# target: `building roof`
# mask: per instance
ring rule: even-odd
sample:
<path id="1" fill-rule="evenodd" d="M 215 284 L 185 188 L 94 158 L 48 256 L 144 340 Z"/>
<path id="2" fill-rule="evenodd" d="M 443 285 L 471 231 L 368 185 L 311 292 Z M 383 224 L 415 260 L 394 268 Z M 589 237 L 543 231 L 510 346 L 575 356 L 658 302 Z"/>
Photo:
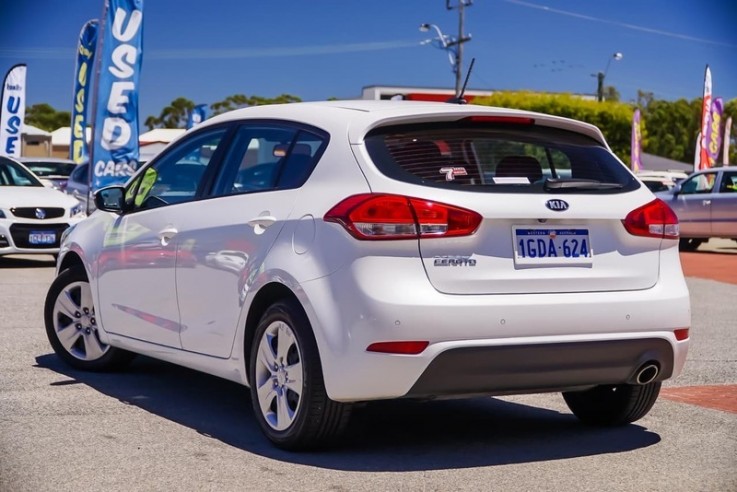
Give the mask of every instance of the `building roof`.
<path id="1" fill-rule="evenodd" d="M 22 134 L 32 136 L 51 136 L 51 133 L 45 131 L 41 129 L 31 125 L 23 123 Z"/>
<path id="2" fill-rule="evenodd" d="M 641 153 L 641 159 L 643 170 L 654 171 L 664 171 L 675 170 L 680 171 L 691 172 L 695 169 L 693 163 L 686 163 L 646 153 Z"/>
<path id="3" fill-rule="evenodd" d="M 161 128 L 152 130 L 139 135 L 139 144 L 148 144 L 157 142 L 168 143 L 187 131 L 184 129 Z"/>
<path id="4" fill-rule="evenodd" d="M 61 127 L 51 132 L 52 146 L 69 146 L 71 139 L 71 127 Z M 91 128 L 87 126 L 86 131 L 86 137 L 88 143 L 91 138 Z"/>

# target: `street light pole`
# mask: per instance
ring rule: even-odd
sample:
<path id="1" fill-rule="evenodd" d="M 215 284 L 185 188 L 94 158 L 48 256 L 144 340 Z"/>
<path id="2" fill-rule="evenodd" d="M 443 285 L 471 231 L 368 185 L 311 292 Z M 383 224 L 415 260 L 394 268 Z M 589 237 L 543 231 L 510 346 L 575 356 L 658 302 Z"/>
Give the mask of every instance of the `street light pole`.
<path id="1" fill-rule="evenodd" d="M 604 82 L 610 66 L 612 60 L 618 61 L 623 58 L 623 54 L 620 52 L 616 52 L 609 58 L 606 67 L 604 71 L 600 71 L 596 74 L 597 78 L 597 101 L 602 103 L 604 92 Z"/>
<path id="2" fill-rule="evenodd" d="M 473 0 L 458 0 L 457 6 L 451 5 L 451 0 L 446 0 L 446 9 L 451 10 L 457 7 L 459 12 L 458 33 L 457 38 L 448 45 L 457 45 L 455 52 L 455 93 L 456 97 L 459 97 L 461 92 L 463 71 L 463 44 L 471 39 L 471 35 L 465 36 L 464 34 L 465 16 L 465 7 L 472 5 Z"/>
<path id="3" fill-rule="evenodd" d="M 455 78 L 455 96 L 459 97 L 462 86 L 462 80 L 463 70 L 462 66 L 463 52 L 463 44 L 471 40 L 471 35 L 464 35 L 465 15 L 465 7 L 470 6 L 474 0 L 459 0 L 457 5 L 451 5 L 451 0 L 446 0 L 446 7 L 449 11 L 457 7 L 459 10 L 459 32 L 458 37 L 446 36 L 437 25 L 424 23 L 420 27 L 420 31 L 426 32 L 433 28 L 438 35 L 437 39 L 440 43 L 440 47 L 448 52 L 449 59 Z M 426 40 L 423 44 L 431 42 L 433 40 Z"/>

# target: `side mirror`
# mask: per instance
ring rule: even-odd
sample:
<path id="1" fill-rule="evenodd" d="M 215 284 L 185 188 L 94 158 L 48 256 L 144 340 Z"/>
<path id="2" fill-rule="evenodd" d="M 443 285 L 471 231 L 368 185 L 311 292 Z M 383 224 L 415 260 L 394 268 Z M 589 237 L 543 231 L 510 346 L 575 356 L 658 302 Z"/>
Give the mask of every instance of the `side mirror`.
<path id="1" fill-rule="evenodd" d="M 111 186 L 100 189 L 94 194 L 94 201 L 95 205 L 98 209 L 118 214 L 122 214 L 124 210 L 124 204 L 125 188 L 122 186 Z"/>
<path id="2" fill-rule="evenodd" d="M 671 189 L 673 195 L 676 196 L 681 193 L 681 183 L 677 183 L 673 188 L 672 191 Z"/>

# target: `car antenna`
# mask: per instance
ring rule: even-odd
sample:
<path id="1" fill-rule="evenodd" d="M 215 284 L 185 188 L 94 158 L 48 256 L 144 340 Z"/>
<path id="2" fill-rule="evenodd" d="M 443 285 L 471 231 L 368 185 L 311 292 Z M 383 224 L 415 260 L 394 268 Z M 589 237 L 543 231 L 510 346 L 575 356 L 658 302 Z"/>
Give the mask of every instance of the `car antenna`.
<path id="1" fill-rule="evenodd" d="M 459 94 L 445 102 L 455 104 L 467 104 L 467 102 L 464 98 L 464 96 L 471 72 L 473 68 L 475 62 L 475 58 L 472 59 L 467 72 L 464 83 Z"/>

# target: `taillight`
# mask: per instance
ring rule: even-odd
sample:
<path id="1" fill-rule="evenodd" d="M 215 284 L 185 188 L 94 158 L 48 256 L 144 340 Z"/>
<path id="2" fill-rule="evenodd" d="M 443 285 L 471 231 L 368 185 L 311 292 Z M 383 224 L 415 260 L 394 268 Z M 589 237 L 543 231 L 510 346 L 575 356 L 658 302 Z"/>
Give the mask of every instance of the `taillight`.
<path id="1" fill-rule="evenodd" d="M 346 198 L 326 213 L 324 220 L 341 224 L 351 235 L 358 239 L 365 240 L 406 239 L 465 236 L 475 233 L 482 219 L 478 213 L 458 207 L 422 199 L 388 194 L 361 194 Z"/>
<path id="2" fill-rule="evenodd" d="M 678 329 L 674 330 L 674 333 L 677 341 L 682 341 L 689 338 L 689 328 L 681 328 L 683 329 Z"/>
<path id="3" fill-rule="evenodd" d="M 532 118 L 515 116 L 487 115 L 476 115 L 472 116 L 466 117 L 460 121 L 468 121 L 476 123 L 499 123 L 523 125 L 532 125 L 536 121 Z"/>
<path id="4" fill-rule="evenodd" d="M 623 221 L 623 225 L 628 232 L 633 235 L 661 238 L 676 239 L 679 237 L 679 228 L 678 219 L 676 215 L 665 202 L 658 198 L 630 212 Z"/>

